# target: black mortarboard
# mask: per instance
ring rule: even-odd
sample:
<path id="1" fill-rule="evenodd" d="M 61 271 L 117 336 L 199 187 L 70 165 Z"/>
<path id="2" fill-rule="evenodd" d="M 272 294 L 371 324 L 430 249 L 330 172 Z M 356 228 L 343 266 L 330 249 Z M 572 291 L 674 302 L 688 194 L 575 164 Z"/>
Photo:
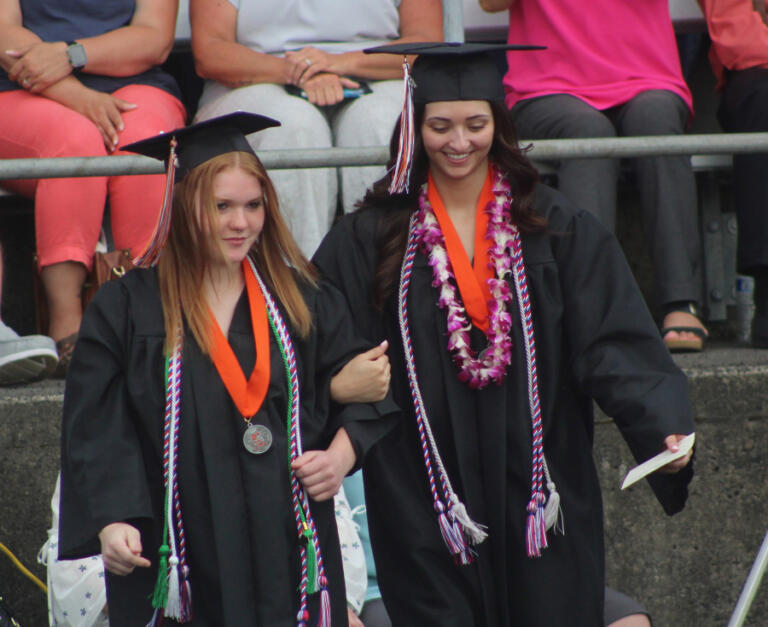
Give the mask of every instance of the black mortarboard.
<path id="1" fill-rule="evenodd" d="M 177 177 L 181 179 L 191 170 L 216 156 L 231 152 L 246 152 L 255 154 L 246 139 L 246 135 L 271 127 L 279 126 L 280 122 L 265 116 L 243 112 L 235 112 L 155 136 L 124 146 L 123 150 L 133 152 L 164 161 L 167 167 L 167 176 L 165 193 L 162 208 L 153 234 L 142 254 L 133 259 L 136 266 L 151 266 L 156 263 L 167 239 L 171 220 L 171 201 L 174 183 Z"/>
<path id="2" fill-rule="evenodd" d="M 181 128 L 130 144 L 121 149 L 137 153 L 168 162 L 169 158 L 171 140 L 176 139 L 176 177 L 180 179 L 193 168 L 221 154 L 240 151 L 248 152 L 254 154 L 245 136 L 270 127 L 280 126 L 280 122 L 265 116 L 240 111 Z"/>
<path id="3" fill-rule="evenodd" d="M 418 55 L 410 73 L 413 80 L 413 103 L 418 104 L 438 101 L 473 100 L 504 101 L 504 95 L 501 73 L 493 53 L 508 50 L 530 50 L 543 49 L 539 46 L 502 44 L 439 42 L 425 42 L 384 45 L 364 50 L 368 54 L 384 53 L 404 55 Z"/>
<path id="4" fill-rule="evenodd" d="M 501 73 L 492 53 L 509 50 L 538 50 L 544 47 L 528 45 L 440 42 L 411 43 L 391 44 L 365 49 L 364 53 L 373 54 L 381 53 L 402 55 L 404 75 L 404 101 L 400 121 L 400 133 L 398 153 L 389 189 L 390 193 L 402 193 L 408 190 L 414 143 L 413 105 L 440 101 L 481 100 L 495 102 L 504 102 L 504 93 Z M 418 55 L 411 69 L 405 59 L 406 55 Z"/>

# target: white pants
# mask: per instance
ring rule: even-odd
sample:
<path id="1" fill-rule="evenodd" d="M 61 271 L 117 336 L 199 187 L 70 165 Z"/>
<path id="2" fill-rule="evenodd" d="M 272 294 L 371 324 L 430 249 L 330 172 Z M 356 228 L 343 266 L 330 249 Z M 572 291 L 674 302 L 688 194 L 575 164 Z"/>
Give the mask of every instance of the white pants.
<path id="1" fill-rule="evenodd" d="M 329 107 L 317 107 L 302 98 L 287 94 L 282 85 L 260 84 L 232 89 L 211 81 L 206 83 L 195 122 L 201 121 L 241 110 L 273 117 L 281 122 L 282 126 L 261 131 L 248 137 L 254 150 L 373 146 L 388 145 L 393 129 L 402 107 L 402 80 L 370 82 L 373 93 Z M 332 169 L 273 170 L 270 175 L 276 187 L 282 212 L 294 237 L 305 255 L 311 256 L 330 227 L 336 212 L 339 186 L 344 211 L 349 212 L 371 184 L 385 173 L 383 166 L 369 166 Z"/>

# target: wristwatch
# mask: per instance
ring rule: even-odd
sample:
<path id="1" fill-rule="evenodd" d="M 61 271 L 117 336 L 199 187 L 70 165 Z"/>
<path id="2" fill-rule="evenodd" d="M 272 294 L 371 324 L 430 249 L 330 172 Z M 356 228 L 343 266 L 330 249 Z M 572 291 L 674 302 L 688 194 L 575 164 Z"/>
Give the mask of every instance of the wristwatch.
<path id="1" fill-rule="evenodd" d="M 75 71 L 83 68 L 87 64 L 87 59 L 84 47 L 79 43 L 72 41 L 67 43 L 67 56 L 72 67 Z"/>

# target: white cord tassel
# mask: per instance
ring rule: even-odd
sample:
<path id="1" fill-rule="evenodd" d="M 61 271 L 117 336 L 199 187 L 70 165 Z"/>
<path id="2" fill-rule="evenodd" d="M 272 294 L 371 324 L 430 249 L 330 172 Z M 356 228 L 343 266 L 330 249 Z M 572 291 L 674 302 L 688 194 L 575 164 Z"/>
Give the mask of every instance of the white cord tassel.
<path id="1" fill-rule="evenodd" d="M 477 545 L 483 542 L 488 536 L 486 531 L 487 527 L 472 520 L 469 515 L 464 504 L 460 501 L 455 493 L 451 494 L 452 506 L 451 512 L 461 526 L 463 531 L 470 540 L 472 545 Z"/>

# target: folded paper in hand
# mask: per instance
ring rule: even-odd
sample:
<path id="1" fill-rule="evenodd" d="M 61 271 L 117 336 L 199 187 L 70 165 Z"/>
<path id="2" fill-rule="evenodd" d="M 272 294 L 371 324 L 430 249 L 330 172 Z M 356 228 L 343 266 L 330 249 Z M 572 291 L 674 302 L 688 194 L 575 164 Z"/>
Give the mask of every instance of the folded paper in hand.
<path id="1" fill-rule="evenodd" d="M 692 433 L 678 442 L 679 451 L 673 452 L 668 449 L 637 466 L 628 472 L 621 486 L 622 491 L 649 474 L 677 459 L 684 457 L 690 450 L 693 446 L 695 439 L 695 433 Z"/>

